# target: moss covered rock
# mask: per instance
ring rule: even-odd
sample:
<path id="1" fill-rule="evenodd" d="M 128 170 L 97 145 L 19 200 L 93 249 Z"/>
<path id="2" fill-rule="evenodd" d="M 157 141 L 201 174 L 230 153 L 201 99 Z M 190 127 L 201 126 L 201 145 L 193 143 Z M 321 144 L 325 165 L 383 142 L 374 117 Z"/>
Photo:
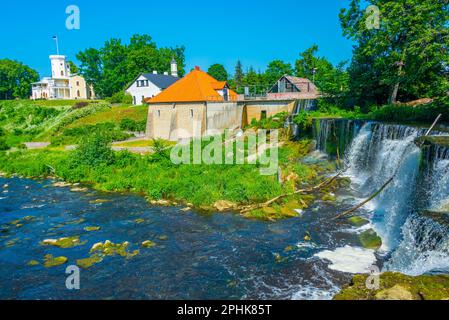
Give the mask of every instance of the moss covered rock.
<path id="1" fill-rule="evenodd" d="M 354 216 L 347 219 L 350 224 L 356 227 L 360 227 L 365 225 L 369 223 L 369 221 L 361 217 L 357 216 Z"/>
<path id="2" fill-rule="evenodd" d="M 415 277 L 405 275 L 398 273 L 387 272 L 380 275 L 379 287 L 376 291 L 368 289 L 366 284 L 368 275 L 358 275 L 354 276 L 350 284 L 342 289 L 334 298 L 336 300 L 401 300 L 445 300 L 449 298 L 449 275 L 423 275 Z"/>
<path id="3" fill-rule="evenodd" d="M 35 266 L 41 264 L 36 260 L 31 260 L 26 264 L 29 266 Z"/>
<path id="4" fill-rule="evenodd" d="M 90 268 L 92 266 L 102 261 L 104 259 L 99 255 L 95 254 L 87 258 L 81 259 L 76 260 L 76 264 L 80 267 L 84 269 Z"/>
<path id="5" fill-rule="evenodd" d="M 154 242 L 150 240 L 147 240 L 141 243 L 142 247 L 146 248 L 150 248 L 156 246 L 156 242 L 155 244 Z"/>
<path id="6" fill-rule="evenodd" d="M 50 254 L 46 254 L 44 258 L 44 266 L 47 267 L 51 267 L 58 266 L 64 264 L 68 261 L 67 257 L 62 256 L 56 257 L 52 257 L 54 256 Z"/>
<path id="7" fill-rule="evenodd" d="M 89 226 L 84 228 L 85 231 L 90 231 L 88 232 L 93 231 L 97 231 L 101 229 L 101 227 L 97 226 Z"/>
<path id="8" fill-rule="evenodd" d="M 107 239 L 104 243 L 100 242 L 93 245 L 90 251 L 90 253 L 97 253 L 104 256 L 108 256 L 119 255 L 123 257 L 128 257 L 126 258 L 132 257 L 138 254 L 140 252 L 137 250 L 132 251 L 134 252 L 128 252 L 129 242 L 126 241 L 122 243 L 119 243 L 115 244 L 108 240 Z"/>
<path id="9" fill-rule="evenodd" d="M 46 239 L 41 242 L 42 245 L 47 245 L 54 246 L 62 248 L 69 248 L 83 244 L 83 243 L 80 242 L 80 238 L 78 236 L 74 236 L 72 237 L 67 237 L 56 239 Z"/>
<path id="10" fill-rule="evenodd" d="M 373 229 L 370 229 L 366 231 L 359 235 L 359 239 L 361 244 L 364 248 L 377 250 L 378 249 L 382 246 L 382 241 L 381 239 Z"/>

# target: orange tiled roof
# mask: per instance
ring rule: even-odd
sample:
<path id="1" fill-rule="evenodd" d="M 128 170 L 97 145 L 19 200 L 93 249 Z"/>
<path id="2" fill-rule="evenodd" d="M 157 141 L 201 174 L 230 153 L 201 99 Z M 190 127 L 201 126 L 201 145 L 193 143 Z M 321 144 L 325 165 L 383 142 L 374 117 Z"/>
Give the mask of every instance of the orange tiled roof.
<path id="1" fill-rule="evenodd" d="M 221 90 L 227 85 L 226 81 L 218 81 L 206 73 L 198 68 L 196 68 L 183 78 L 179 80 L 156 96 L 145 101 L 148 103 L 159 103 L 182 102 L 191 102 L 214 101 L 223 101 L 223 97 L 221 97 L 217 90 Z M 237 100 L 237 94 L 233 91 L 229 89 L 229 94 L 230 100 Z"/>

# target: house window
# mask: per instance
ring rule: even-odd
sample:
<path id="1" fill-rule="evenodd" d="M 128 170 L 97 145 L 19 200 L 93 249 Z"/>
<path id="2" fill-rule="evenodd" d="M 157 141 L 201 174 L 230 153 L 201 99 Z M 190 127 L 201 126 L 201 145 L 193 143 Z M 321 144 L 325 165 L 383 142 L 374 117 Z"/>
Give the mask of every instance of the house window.
<path id="1" fill-rule="evenodd" d="M 80 97 L 80 90 L 77 90 L 77 97 Z"/>
<path id="2" fill-rule="evenodd" d="M 137 97 L 133 96 L 133 104 L 136 105 L 136 98 Z"/>
<path id="3" fill-rule="evenodd" d="M 76 83 L 77 87 L 78 86 L 80 85 L 78 80 Z"/>
<path id="4" fill-rule="evenodd" d="M 158 115 L 159 119 L 161 115 L 161 111 L 159 110 L 158 110 Z"/>
<path id="5" fill-rule="evenodd" d="M 64 76 L 64 73 L 61 69 L 61 76 Z"/>
<path id="6" fill-rule="evenodd" d="M 260 119 L 263 120 L 267 118 L 267 111 L 263 110 L 265 111 L 261 111 L 261 115 Z"/>
<path id="7" fill-rule="evenodd" d="M 192 109 L 190 109 L 190 117 L 193 118 L 194 116 L 194 110 Z"/>

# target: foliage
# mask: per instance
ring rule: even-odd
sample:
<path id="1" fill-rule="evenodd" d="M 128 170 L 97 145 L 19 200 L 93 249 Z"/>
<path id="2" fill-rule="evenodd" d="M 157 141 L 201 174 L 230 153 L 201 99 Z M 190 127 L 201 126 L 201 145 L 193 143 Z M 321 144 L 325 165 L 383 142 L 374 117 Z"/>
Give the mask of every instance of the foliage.
<path id="1" fill-rule="evenodd" d="M 73 76 L 73 74 L 78 74 L 79 70 L 79 68 L 77 67 L 73 61 L 68 61 L 68 63 L 67 63 L 69 67 L 70 71 L 70 72 Z"/>
<path id="2" fill-rule="evenodd" d="M 78 102 L 74 105 L 73 105 L 72 109 L 80 109 L 88 106 L 89 104 L 89 102 L 85 101 L 80 101 L 82 102 Z"/>
<path id="3" fill-rule="evenodd" d="M 286 120 L 288 116 L 288 112 L 281 112 L 271 117 L 257 121 L 254 118 L 250 126 L 251 127 L 258 129 L 263 129 L 267 130 L 274 129 L 279 129 L 283 128 Z"/>
<path id="4" fill-rule="evenodd" d="M 81 63 L 79 68 L 81 73 L 85 78 L 87 82 L 93 84 L 96 94 L 103 97 L 109 97 L 118 92 L 123 90 L 138 74 L 148 72 L 155 70 L 161 73 L 170 71 L 170 63 L 173 57 L 174 57 L 178 64 L 178 74 L 183 77 L 185 61 L 184 47 L 167 48 L 163 47 L 159 48 L 149 35 L 133 35 L 128 44 L 124 44 L 120 39 L 111 39 L 105 42 L 102 48 L 98 49 L 89 48 L 77 54 L 77 58 Z"/>
<path id="5" fill-rule="evenodd" d="M 120 121 L 120 129 L 130 131 L 137 132 L 141 132 L 145 131 L 146 127 L 146 120 L 140 121 L 136 121 L 132 119 L 126 118 L 125 118 Z"/>
<path id="6" fill-rule="evenodd" d="M 101 165 L 110 165 L 115 161 L 114 153 L 111 149 L 111 142 L 110 137 L 96 134 L 83 139 L 78 148 L 74 150 L 71 159 L 71 166 L 85 165 L 95 167 Z"/>
<path id="7" fill-rule="evenodd" d="M 8 144 L 7 144 L 5 139 L 4 137 L 0 137 L 0 151 L 8 150 L 9 148 Z"/>
<path id="8" fill-rule="evenodd" d="M 235 87 L 241 87 L 243 82 L 244 75 L 242 65 L 240 60 L 238 60 L 235 68 L 234 79 L 233 78 Z"/>
<path id="9" fill-rule="evenodd" d="M 368 117 L 374 120 L 386 121 L 409 122 L 425 122 L 432 123 L 440 113 L 442 117 L 440 121 L 449 122 L 449 97 L 445 97 L 437 99 L 433 102 L 428 104 L 420 105 L 414 107 L 405 105 L 387 105 L 376 109 L 369 113 Z"/>
<path id="10" fill-rule="evenodd" d="M 123 104 L 128 105 L 132 104 L 133 100 L 132 96 L 129 94 L 124 92 L 124 91 L 120 91 L 116 93 L 115 93 L 109 98 L 105 99 L 110 103 L 117 104 Z"/>
<path id="11" fill-rule="evenodd" d="M 343 62 L 334 67 L 325 57 L 317 57 L 318 48 L 317 44 L 312 46 L 300 54 L 300 59 L 297 60 L 295 64 L 295 70 L 296 76 L 306 78 L 312 81 L 314 78 L 314 82 L 321 92 L 326 95 L 334 98 L 338 96 L 346 95 L 348 90 L 348 83 L 349 79 L 348 74 L 345 69 L 346 62 Z"/>
<path id="12" fill-rule="evenodd" d="M 79 126 L 71 128 L 67 128 L 63 129 L 62 133 L 55 134 L 50 137 L 53 146 L 74 144 L 78 143 L 87 137 L 96 136 L 100 136 L 104 138 L 108 138 L 110 142 L 111 141 L 120 141 L 128 139 L 131 135 L 125 133 L 116 126 L 116 124 L 109 122 L 103 123 L 98 123 L 94 125 L 89 125 Z"/>
<path id="13" fill-rule="evenodd" d="M 219 81 L 227 81 L 228 79 L 228 74 L 226 70 L 223 65 L 219 64 L 214 64 L 210 66 L 207 72 L 208 74 L 214 78 Z"/>
<path id="14" fill-rule="evenodd" d="M 298 125 L 299 130 L 303 132 L 307 131 L 311 128 L 313 119 L 311 115 L 307 112 L 303 110 L 302 110 L 293 118 L 293 122 L 297 125 Z"/>
<path id="15" fill-rule="evenodd" d="M 354 103 L 364 107 L 375 104 L 380 105 L 389 102 L 395 102 L 397 98 L 402 101 L 406 101 L 426 97 L 442 96 L 448 91 L 449 87 L 447 75 L 449 59 L 447 48 L 449 44 L 449 1 L 419 0 L 370 0 L 363 3 L 358 0 L 351 0 L 350 4 L 348 9 L 341 9 L 340 20 L 345 36 L 356 42 L 354 49 L 352 62 L 349 69 L 351 94 L 354 98 Z M 365 5 L 376 5 L 380 11 L 380 23 L 379 28 L 368 28 L 366 22 L 373 18 L 373 12 L 365 9 Z"/>
<path id="16" fill-rule="evenodd" d="M 269 63 L 265 73 L 265 80 L 266 84 L 270 86 L 274 85 L 276 81 L 284 75 L 292 75 L 293 73 L 293 69 L 290 63 L 286 63 L 280 60 L 274 60 Z"/>
<path id="17" fill-rule="evenodd" d="M 31 94 L 31 83 L 39 80 L 39 76 L 37 72 L 29 67 L 25 65 L 20 62 L 6 59 L 0 59 L 0 100 L 4 100 L 24 98 L 28 98 Z"/>

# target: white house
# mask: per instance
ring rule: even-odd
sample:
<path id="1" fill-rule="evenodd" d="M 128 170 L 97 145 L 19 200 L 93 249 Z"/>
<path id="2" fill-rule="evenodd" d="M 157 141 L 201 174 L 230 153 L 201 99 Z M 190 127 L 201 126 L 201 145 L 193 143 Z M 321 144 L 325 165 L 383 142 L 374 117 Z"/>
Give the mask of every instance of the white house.
<path id="1" fill-rule="evenodd" d="M 133 105 L 142 105 L 145 99 L 154 97 L 173 84 L 179 80 L 177 70 L 177 62 L 173 59 L 171 63 L 171 76 L 167 72 L 163 74 L 158 74 L 157 71 L 153 71 L 153 73 L 144 73 L 139 75 L 129 86 L 125 91 L 133 97 Z"/>
<path id="2" fill-rule="evenodd" d="M 52 73 L 52 77 L 45 77 L 40 81 L 32 84 L 32 94 L 31 99 L 35 100 L 40 99 L 62 99 L 66 100 L 79 99 L 93 99 L 95 95 L 92 86 L 87 85 L 85 79 L 79 75 L 72 75 L 66 60 L 66 56 L 62 55 L 51 55 L 50 57 Z"/>

